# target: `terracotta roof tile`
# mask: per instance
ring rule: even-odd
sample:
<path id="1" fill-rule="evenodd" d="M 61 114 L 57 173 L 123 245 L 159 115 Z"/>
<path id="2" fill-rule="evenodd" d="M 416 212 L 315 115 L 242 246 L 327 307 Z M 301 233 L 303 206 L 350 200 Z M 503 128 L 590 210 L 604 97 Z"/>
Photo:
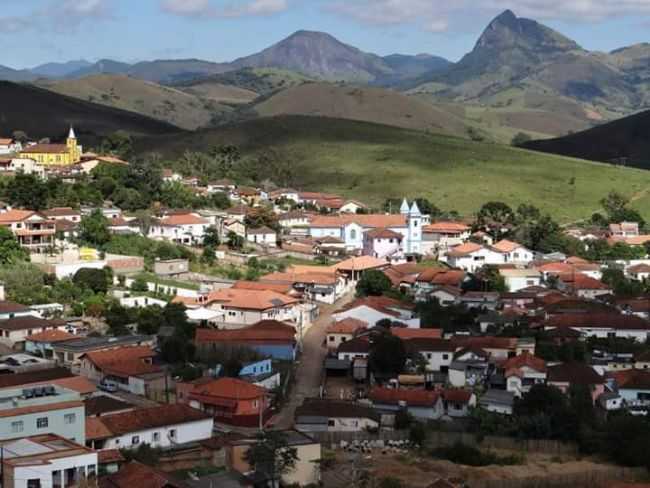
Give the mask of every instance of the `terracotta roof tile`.
<path id="1" fill-rule="evenodd" d="M 118 436 L 134 432 L 168 426 L 183 424 L 210 419 L 210 416 L 198 410 L 183 404 L 165 404 L 159 406 L 147 408 L 142 408 L 127 412 L 108 415 L 101 418 L 101 422 L 111 434 L 111 436 Z"/>
<path id="2" fill-rule="evenodd" d="M 78 339 L 79 337 L 64 331 L 56 329 L 51 329 L 53 330 L 48 330 L 28 336 L 26 340 L 33 342 L 38 342 L 51 343 L 62 342 L 67 341 L 73 339 Z"/>
<path id="3" fill-rule="evenodd" d="M 593 368 L 585 364 L 577 362 L 570 362 L 548 367 L 547 372 L 547 381 L 553 383 L 563 383 L 587 385 L 600 384 L 605 382 L 604 378 L 599 375 Z"/>
<path id="4" fill-rule="evenodd" d="M 389 228 L 406 227 L 406 219 L 404 215 L 398 214 L 344 214 L 335 216 L 318 216 L 314 217 L 310 225 L 315 228 L 339 228 L 351 223 L 355 223 L 365 228 L 376 228 L 385 227 Z"/>
<path id="5" fill-rule="evenodd" d="M 374 403 L 397 405 L 401 402 L 405 402 L 407 406 L 425 406 L 430 407 L 435 405 L 441 397 L 439 391 L 423 390 L 415 390 L 399 388 L 391 388 L 375 387 L 368 393 L 368 398 Z"/>
<path id="6" fill-rule="evenodd" d="M 181 481 L 174 479 L 171 475 L 134 461 L 132 461 L 124 466 L 116 473 L 105 476 L 99 479 L 98 488 L 132 488 L 136 487 L 141 488 L 186 488 L 189 486 Z"/>
<path id="7" fill-rule="evenodd" d="M 559 327 L 584 328 L 610 328 L 620 330 L 650 330 L 650 322 L 634 315 L 627 315 L 615 313 L 566 313 L 553 316 L 546 320 L 543 325 L 550 328 Z"/>
<path id="8" fill-rule="evenodd" d="M 296 304 L 298 300 L 286 295 L 267 290 L 257 291 L 258 290 L 236 289 L 231 288 L 229 289 L 222 289 L 209 293 L 206 304 L 218 302 L 225 307 L 255 310 L 264 310 Z"/>
<path id="9" fill-rule="evenodd" d="M 460 257 L 472 254 L 484 248 L 479 244 L 471 242 L 467 243 L 463 244 L 453 247 L 447 254 L 447 256 L 456 257 Z"/>
<path id="10" fill-rule="evenodd" d="M 167 226 L 194 225 L 205 225 L 209 224 L 209 221 L 201 217 L 191 214 L 181 214 L 179 215 L 171 215 L 160 220 L 160 225 Z"/>
<path id="11" fill-rule="evenodd" d="M 494 244 L 492 247 L 495 250 L 502 253 L 509 253 L 519 248 L 522 248 L 523 246 L 515 242 L 504 239 Z"/>
<path id="12" fill-rule="evenodd" d="M 208 383 L 197 385 L 190 393 L 190 398 L 196 398 L 207 399 L 213 397 L 236 401 L 241 400 L 250 400 L 260 398 L 268 393 L 266 389 L 248 382 L 234 378 L 220 378 Z"/>
<path id="13" fill-rule="evenodd" d="M 452 222 L 442 221 L 440 222 L 436 222 L 424 227 L 423 230 L 424 233 L 448 233 L 453 234 L 467 232 L 470 230 L 470 227 L 462 223 L 456 222 Z"/>
<path id="14" fill-rule="evenodd" d="M 334 323 L 327 328 L 327 333 L 336 334 L 353 334 L 358 331 L 364 329 L 368 327 L 368 323 L 361 320 L 356 319 L 352 318 L 347 318 L 340 321 Z"/>
<path id="15" fill-rule="evenodd" d="M 469 403 L 472 397 L 472 392 L 467 390 L 459 389 L 447 389 L 442 391 L 442 395 L 445 401 L 456 403 Z"/>
<path id="16" fill-rule="evenodd" d="M 195 341 L 198 343 L 270 343 L 294 344 L 295 340 L 295 330 L 292 326 L 272 320 L 268 320 L 240 329 L 215 329 L 197 328 L 195 334 Z"/>
<path id="17" fill-rule="evenodd" d="M 535 356 L 526 351 L 525 350 L 522 354 L 508 359 L 501 364 L 502 368 L 506 370 L 519 369 L 523 367 L 528 367 L 537 371 L 542 372 L 546 372 L 546 362 L 542 359 Z"/>

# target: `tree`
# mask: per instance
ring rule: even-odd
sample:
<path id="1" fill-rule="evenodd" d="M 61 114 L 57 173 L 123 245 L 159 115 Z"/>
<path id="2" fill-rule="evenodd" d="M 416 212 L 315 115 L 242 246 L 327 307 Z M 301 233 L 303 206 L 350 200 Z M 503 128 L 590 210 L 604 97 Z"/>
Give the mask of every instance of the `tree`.
<path id="1" fill-rule="evenodd" d="M 143 277 L 141 276 L 137 276 L 133 281 L 130 287 L 131 290 L 137 292 L 147 292 L 149 289 L 147 280 Z"/>
<path id="2" fill-rule="evenodd" d="M 202 262 L 208 265 L 212 265 L 215 261 L 216 259 L 216 255 L 215 251 L 213 247 L 207 246 L 208 247 L 204 247 L 202 254 L 201 259 Z"/>
<path id="3" fill-rule="evenodd" d="M 112 274 L 106 269 L 82 268 L 77 271 L 73 277 L 74 284 L 81 288 L 89 289 L 96 293 L 107 293 L 110 283 L 110 278 L 112 278 Z"/>
<path id="4" fill-rule="evenodd" d="M 6 287 L 8 299 L 27 305 L 39 303 L 43 303 L 48 301 L 45 293 L 45 273 L 34 265 L 28 262 L 16 261 L 18 262 L 0 266 L 0 282 L 4 283 Z"/>
<path id="5" fill-rule="evenodd" d="M 83 242 L 100 247 L 109 242 L 111 237 L 110 232 L 108 227 L 109 223 L 107 218 L 105 217 L 100 209 L 95 209 L 90 215 L 84 216 L 81 220 L 79 227 L 79 237 Z"/>
<path id="6" fill-rule="evenodd" d="M 279 223 L 276 215 L 270 207 L 258 207 L 250 210 L 247 214 L 244 221 L 245 225 L 250 228 L 260 228 L 265 226 L 278 231 L 279 229 Z"/>
<path id="7" fill-rule="evenodd" d="M 372 371 L 379 374 L 396 376 L 404 370 L 407 358 L 407 353 L 403 341 L 398 337 L 393 335 L 389 332 L 375 334 L 372 339 L 370 348 L 369 359 L 369 366 Z"/>
<path id="8" fill-rule="evenodd" d="M 134 321 L 130 311 L 124 307 L 117 303 L 112 303 L 105 312 L 105 319 L 113 336 L 125 335 L 129 333 L 128 327 L 125 327 Z"/>
<path id="9" fill-rule="evenodd" d="M 263 431 L 258 434 L 256 443 L 249 448 L 245 455 L 245 459 L 256 472 L 264 474 L 270 481 L 274 488 L 279 486 L 282 476 L 292 471 L 295 467 L 298 458 L 297 449 L 289 445 L 287 436 L 283 432 L 277 431 Z"/>
<path id="10" fill-rule="evenodd" d="M 504 277 L 500 273 L 498 267 L 491 265 L 485 265 L 482 269 L 478 278 L 482 285 L 479 291 L 494 291 L 502 293 L 507 292 L 508 290 Z"/>
<path id="11" fill-rule="evenodd" d="M 357 282 L 356 291 L 357 295 L 362 297 L 367 296 L 379 296 L 390 290 L 392 288 L 392 284 L 389 278 L 382 272 L 378 270 L 368 270 L 362 274 L 361 279 Z"/>
<path id="12" fill-rule="evenodd" d="M 510 229 L 515 224 L 515 215 L 511 207 L 502 202 L 495 201 L 491 201 L 482 206 L 477 215 L 477 222 L 480 226 L 493 232 L 497 240 L 501 239 L 502 235 Z"/>
<path id="13" fill-rule="evenodd" d="M 519 132 L 512 137 L 511 144 L 511 145 L 516 147 L 520 147 L 524 145 L 532 139 L 530 135 L 523 132 Z"/>
<path id="14" fill-rule="evenodd" d="M 33 174 L 27 174 L 20 172 L 14 178 L 8 188 L 7 197 L 10 203 L 15 206 L 26 208 L 37 211 L 47 207 L 48 193 L 48 186 L 39 177 Z"/>
<path id="15" fill-rule="evenodd" d="M 607 215 L 608 221 L 610 223 L 631 222 L 637 222 L 640 228 L 645 227 L 645 221 L 637 211 L 626 206 L 630 203 L 630 199 L 617 192 L 613 191 L 600 201 L 600 202 Z"/>
<path id="16" fill-rule="evenodd" d="M 16 141 L 21 143 L 22 144 L 26 143 L 29 139 L 27 133 L 24 131 L 20 130 L 16 130 L 12 132 L 12 138 Z"/>
<path id="17" fill-rule="evenodd" d="M 627 415 L 615 417 L 608 421 L 606 428 L 606 440 L 603 445 L 606 454 L 613 460 L 618 463 L 628 466 L 643 466 L 650 469 L 650 456 L 647 455 L 650 451 L 650 423 L 646 418 Z"/>
<path id="18" fill-rule="evenodd" d="M 241 250 L 244 245 L 244 238 L 232 231 L 230 231 L 227 236 L 227 244 L 230 249 L 237 250 Z"/>
<path id="19" fill-rule="evenodd" d="M 103 139 L 100 147 L 100 151 L 105 154 L 113 155 L 126 160 L 130 159 L 133 153 L 132 140 L 131 136 L 126 131 L 118 130 Z"/>
<path id="20" fill-rule="evenodd" d="M 8 228 L 0 226 L 0 264 L 3 265 L 12 264 L 21 261 L 25 261 L 29 260 L 29 254 L 21 247 L 13 234 Z"/>
<path id="21" fill-rule="evenodd" d="M 137 320 L 138 332 L 142 334 L 151 335 L 157 334 L 159 329 L 165 322 L 162 310 L 162 308 L 158 306 L 151 306 L 140 309 L 137 314 Z"/>
<path id="22" fill-rule="evenodd" d="M 203 241 L 203 245 L 207 247 L 211 247 L 215 248 L 220 245 L 220 239 L 218 231 L 215 225 L 210 225 L 204 232 Z"/>

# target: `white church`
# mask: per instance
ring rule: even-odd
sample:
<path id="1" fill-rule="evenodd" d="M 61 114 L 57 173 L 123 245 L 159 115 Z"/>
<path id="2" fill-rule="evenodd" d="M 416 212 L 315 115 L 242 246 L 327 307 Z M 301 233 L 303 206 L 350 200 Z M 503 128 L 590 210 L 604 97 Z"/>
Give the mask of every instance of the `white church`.
<path id="1" fill-rule="evenodd" d="M 422 214 L 415 201 L 409 204 L 405 198 L 400 208 L 400 214 L 344 214 L 332 216 L 315 216 L 310 224 L 309 231 L 310 236 L 315 239 L 327 237 L 333 237 L 343 241 L 348 252 L 364 251 L 364 254 L 386 257 L 381 255 L 388 244 L 380 241 L 393 239 L 393 246 L 395 241 L 400 240 L 401 252 L 406 255 L 422 254 L 422 228 L 430 223 L 430 216 Z M 368 252 L 368 241 L 370 236 L 377 236 L 372 238 L 381 249 Z M 368 231 L 374 231 L 367 235 Z M 397 235 L 402 236 L 399 240 Z M 378 232 L 383 230 L 387 232 Z"/>

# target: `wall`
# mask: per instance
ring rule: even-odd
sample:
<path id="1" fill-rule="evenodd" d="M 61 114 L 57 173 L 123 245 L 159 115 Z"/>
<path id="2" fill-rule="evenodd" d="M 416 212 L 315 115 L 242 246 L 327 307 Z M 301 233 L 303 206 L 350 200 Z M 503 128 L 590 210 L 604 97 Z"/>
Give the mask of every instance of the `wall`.
<path id="1" fill-rule="evenodd" d="M 619 467 L 615 466 L 602 465 L 597 468 L 590 467 L 589 471 L 585 471 L 563 474 L 546 474 L 542 477 L 526 477 L 506 479 L 490 479 L 468 480 L 467 484 L 468 488 L 563 488 L 567 487 L 578 488 L 609 488 L 614 485 L 613 481 L 629 481 L 633 479 L 643 479 L 648 476 L 646 470 Z"/>
<path id="2" fill-rule="evenodd" d="M 154 429 L 148 429 L 134 432 L 108 439 L 104 445 L 103 450 L 109 449 L 132 448 L 138 447 L 132 443 L 134 435 L 139 437 L 139 444 L 148 444 L 154 447 L 159 447 L 163 448 L 170 447 L 176 444 L 181 444 L 208 439 L 212 436 L 213 423 L 213 419 L 207 419 L 194 422 L 174 425 L 169 425 Z M 170 430 L 176 430 L 176 435 L 173 442 L 169 439 Z M 154 433 L 158 433 L 159 437 L 158 441 L 153 441 Z"/>
<path id="3" fill-rule="evenodd" d="M 5 477 L 8 478 L 6 483 L 2 484 L 8 488 L 27 488 L 27 481 L 30 479 L 41 479 L 40 488 L 52 488 L 52 471 L 61 471 L 63 476 L 65 469 L 78 468 L 82 468 L 85 474 L 88 466 L 94 466 L 95 473 L 97 473 L 97 453 L 88 453 L 74 456 L 48 460 L 48 462 L 40 465 L 31 463 L 25 467 L 14 467 L 12 476 L 11 470 L 7 470 Z"/>
<path id="4" fill-rule="evenodd" d="M 44 434 L 55 434 L 73 441 L 81 445 L 85 445 L 85 410 L 83 406 L 74 407 L 54 410 L 43 412 L 0 418 L 0 439 L 9 439 L 19 437 L 25 437 Z M 23 421 L 23 430 L 19 432 L 13 432 L 11 423 L 18 421 Z M 48 417 L 48 426 L 45 428 L 37 428 L 37 419 L 44 417 Z M 65 415 L 74 414 L 75 418 L 75 422 L 71 424 L 65 424 Z"/>

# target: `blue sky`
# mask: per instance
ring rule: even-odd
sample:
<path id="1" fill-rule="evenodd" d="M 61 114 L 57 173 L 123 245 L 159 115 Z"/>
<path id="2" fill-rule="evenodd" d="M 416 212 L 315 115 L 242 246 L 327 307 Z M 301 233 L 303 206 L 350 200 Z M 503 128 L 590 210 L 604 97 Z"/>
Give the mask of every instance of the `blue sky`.
<path id="1" fill-rule="evenodd" d="M 226 61 L 258 51 L 300 29 L 325 31 L 354 46 L 383 55 L 397 52 L 411 54 L 426 52 L 456 60 L 472 48 L 477 38 L 490 20 L 503 9 L 510 8 L 518 15 L 536 19 L 556 29 L 592 50 L 609 50 L 635 43 L 650 41 L 650 0 L 0 0 L 4 8 L 0 17 L 2 50 L 0 64 L 17 68 L 30 67 L 44 62 L 108 58 L 126 61 L 166 58 L 193 57 L 217 61 Z"/>

